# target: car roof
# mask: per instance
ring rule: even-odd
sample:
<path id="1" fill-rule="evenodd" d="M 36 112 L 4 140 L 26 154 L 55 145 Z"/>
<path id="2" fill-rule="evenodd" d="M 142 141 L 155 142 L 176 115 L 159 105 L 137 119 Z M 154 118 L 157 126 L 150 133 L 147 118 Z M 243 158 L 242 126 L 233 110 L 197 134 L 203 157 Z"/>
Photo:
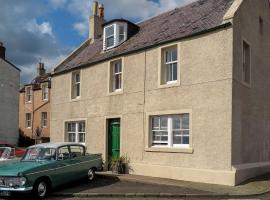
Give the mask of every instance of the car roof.
<path id="1" fill-rule="evenodd" d="M 72 145 L 85 147 L 85 146 L 79 143 L 63 142 L 59 143 L 61 142 L 57 143 L 45 143 L 34 145 L 27 148 L 33 148 L 37 147 L 44 148 L 57 148 L 68 145 Z"/>

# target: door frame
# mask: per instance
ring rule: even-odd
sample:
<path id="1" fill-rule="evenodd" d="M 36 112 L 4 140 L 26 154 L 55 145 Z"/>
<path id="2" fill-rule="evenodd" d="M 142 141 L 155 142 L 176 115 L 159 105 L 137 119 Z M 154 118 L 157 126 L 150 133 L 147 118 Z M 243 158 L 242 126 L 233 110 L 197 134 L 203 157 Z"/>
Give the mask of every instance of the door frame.
<path id="1" fill-rule="evenodd" d="M 105 135 L 104 140 L 105 140 L 104 143 L 104 170 L 107 171 L 108 169 L 108 147 L 109 137 L 108 139 L 109 133 L 109 121 L 113 119 L 119 119 L 120 125 L 120 157 L 122 154 L 122 115 L 117 115 L 113 116 L 105 116 L 104 125 L 104 131 L 105 129 L 104 137 Z"/>

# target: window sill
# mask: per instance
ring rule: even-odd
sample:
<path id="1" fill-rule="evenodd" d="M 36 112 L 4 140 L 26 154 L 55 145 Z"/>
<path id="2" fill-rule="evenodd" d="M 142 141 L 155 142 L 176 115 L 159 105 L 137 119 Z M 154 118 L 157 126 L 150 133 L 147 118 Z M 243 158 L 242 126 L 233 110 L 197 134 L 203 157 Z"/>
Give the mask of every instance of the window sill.
<path id="1" fill-rule="evenodd" d="M 77 97 L 73 99 L 71 99 L 71 102 L 75 102 L 81 100 L 81 97 Z"/>
<path id="2" fill-rule="evenodd" d="M 119 95 L 123 94 L 123 90 L 118 90 L 116 91 L 110 92 L 107 94 L 108 96 Z"/>
<path id="3" fill-rule="evenodd" d="M 145 151 L 148 152 L 155 152 L 170 153 L 182 153 L 193 154 L 194 151 L 193 148 L 166 148 L 152 147 L 148 147 L 150 148 L 146 148 Z"/>
<path id="4" fill-rule="evenodd" d="M 180 86 L 180 82 L 172 82 L 170 83 L 160 84 L 159 83 L 158 88 L 165 88 L 176 87 Z"/>

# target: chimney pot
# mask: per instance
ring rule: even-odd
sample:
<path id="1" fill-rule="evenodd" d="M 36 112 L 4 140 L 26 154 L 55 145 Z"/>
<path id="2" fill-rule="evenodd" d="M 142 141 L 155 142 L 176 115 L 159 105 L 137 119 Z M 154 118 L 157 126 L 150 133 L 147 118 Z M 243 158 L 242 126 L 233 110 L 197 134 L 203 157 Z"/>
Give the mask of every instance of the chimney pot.
<path id="1" fill-rule="evenodd" d="M 6 49 L 3 44 L 4 43 L 0 42 L 0 58 L 4 59 L 5 61 L 5 55 Z"/>
<path id="2" fill-rule="evenodd" d="M 99 4 L 99 10 L 98 15 L 99 17 L 104 18 L 104 5 L 103 4 Z"/>

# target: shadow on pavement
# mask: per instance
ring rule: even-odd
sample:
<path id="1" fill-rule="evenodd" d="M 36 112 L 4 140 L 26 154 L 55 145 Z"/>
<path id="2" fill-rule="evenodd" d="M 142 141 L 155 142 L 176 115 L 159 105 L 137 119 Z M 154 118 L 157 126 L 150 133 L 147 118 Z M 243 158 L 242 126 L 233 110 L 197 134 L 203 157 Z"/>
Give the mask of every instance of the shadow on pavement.
<path id="1" fill-rule="evenodd" d="M 261 182 L 270 181 L 270 173 L 266 173 L 266 174 L 261 175 L 247 180 L 243 182 L 240 184 L 239 183 L 240 187 L 242 185 L 250 184 L 254 182 Z"/>
<path id="2" fill-rule="evenodd" d="M 120 181 L 119 178 L 115 177 L 111 177 L 107 176 L 97 175 L 95 180 L 91 181 L 84 179 L 67 184 L 64 185 L 60 187 L 55 188 L 51 193 L 58 193 L 64 190 L 65 193 L 78 193 L 87 190 L 97 188 L 101 188 L 105 186 L 108 186 Z M 9 200 L 15 200 L 19 199 L 20 200 L 34 200 L 34 198 L 32 194 L 30 193 L 25 194 L 23 193 L 13 193 L 11 197 L 0 197 L 0 200 L 2 199 Z M 56 198 L 60 200 L 62 199 L 66 199 L 66 197 L 58 197 Z"/>

